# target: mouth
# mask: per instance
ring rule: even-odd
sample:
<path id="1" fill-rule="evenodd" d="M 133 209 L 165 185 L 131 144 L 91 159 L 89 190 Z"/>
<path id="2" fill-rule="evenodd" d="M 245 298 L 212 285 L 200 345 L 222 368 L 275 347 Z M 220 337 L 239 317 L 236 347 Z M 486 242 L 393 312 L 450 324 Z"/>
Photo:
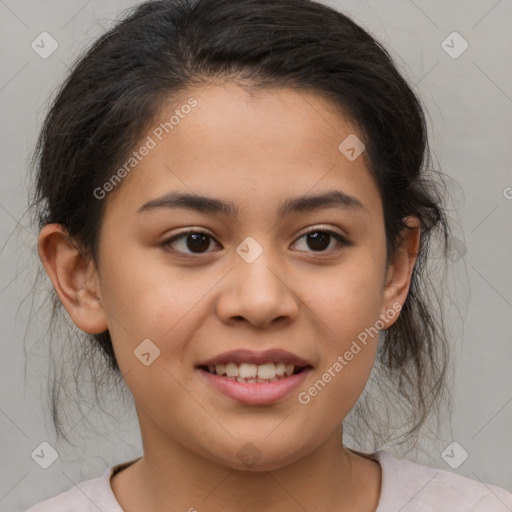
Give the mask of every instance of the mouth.
<path id="1" fill-rule="evenodd" d="M 308 369 L 313 368 L 309 365 L 299 366 L 282 362 L 275 363 L 271 362 L 258 365 L 253 363 L 237 362 L 233 361 L 226 364 L 206 365 L 199 365 L 197 368 L 206 372 L 235 381 L 243 383 L 267 383 L 276 382 L 298 374 Z"/>
<path id="2" fill-rule="evenodd" d="M 278 349 L 273 349 L 258 353 L 248 350 L 242 349 L 224 353 L 201 363 L 196 366 L 196 370 L 210 389 L 214 390 L 235 401 L 251 405 L 264 405 L 278 402 L 290 395 L 293 390 L 303 383 L 309 373 L 313 370 L 313 366 L 306 360 L 289 352 Z"/>

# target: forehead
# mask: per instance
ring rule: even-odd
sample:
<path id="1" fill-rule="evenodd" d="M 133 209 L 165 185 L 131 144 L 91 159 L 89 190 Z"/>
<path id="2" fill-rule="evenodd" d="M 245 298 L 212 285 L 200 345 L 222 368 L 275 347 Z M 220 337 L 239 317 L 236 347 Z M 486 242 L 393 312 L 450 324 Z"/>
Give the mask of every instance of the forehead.
<path id="1" fill-rule="evenodd" d="M 351 161 L 340 150 L 340 144 L 349 137 L 363 138 L 361 134 L 334 103 L 313 92 L 288 88 L 249 91 L 234 84 L 225 84 L 189 89 L 169 106 L 161 110 L 159 118 L 141 140 L 141 146 L 149 142 L 152 147 L 127 175 L 118 191 L 124 198 L 123 204 L 135 212 L 145 203 L 168 192 L 178 191 L 207 196 L 225 198 L 242 205 L 253 204 L 263 208 L 271 203 L 282 204 L 283 196 L 302 196 L 310 192 L 337 189 L 347 194 L 361 197 L 361 202 L 379 202 L 377 191 L 367 166 L 366 153 Z"/>
<path id="2" fill-rule="evenodd" d="M 281 160 L 285 158 L 318 158 L 319 153 L 331 153 L 346 136 L 358 131 L 351 121 L 341 113 L 341 108 L 317 93 L 304 90 L 288 88 L 250 89 L 233 84 L 192 89 L 177 101 L 178 107 L 192 97 L 197 101 L 197 105 L 176 128 L 186 128 L 171 131 L 176 141 L 200 144 L 205 151 L 214 150 L 217 157 L 234 158 L 242 153 L 260 161 L 268 159 Z M 168 118 L 168 112 L 163 112 L 163 119 Z"/>

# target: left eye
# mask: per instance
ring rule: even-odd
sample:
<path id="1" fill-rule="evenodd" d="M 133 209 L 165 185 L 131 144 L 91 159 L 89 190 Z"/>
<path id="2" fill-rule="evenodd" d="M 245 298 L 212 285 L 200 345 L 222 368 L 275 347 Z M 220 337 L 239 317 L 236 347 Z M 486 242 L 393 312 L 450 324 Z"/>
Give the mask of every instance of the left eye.
<path id="1" fill-rule="evenodd" d="M 162 243 L 163 247 L 173 246 L 179 252 L 186 252 L 183 248 L 194 254 L 206 253 L 211 244 L 210 241 L 215 239 L 207 233 L 199 231 L 194 231 L 190 230 L 174 236 Z M 350 245 L 350 242 L 338 233 L 331 230 L 325 229 L 314 228 L 300 236 L 296 243 L 304 238 L 313 252 L 326 252 L 333 238 L 335 239 L 339 248 Z M 175 247 L 181 243 L 181 250 Z"/>
<path id="2" fill-rule="evenodd" d="M 333 238 L 336 240 L 339 249 L 350 244 L 346 238 L 334 231 L 326 229 L 313 228 L 301 236 L 298 240 L 306 239 L 308 244 L 312 248 L 314 252 L 325 252 Z"/>

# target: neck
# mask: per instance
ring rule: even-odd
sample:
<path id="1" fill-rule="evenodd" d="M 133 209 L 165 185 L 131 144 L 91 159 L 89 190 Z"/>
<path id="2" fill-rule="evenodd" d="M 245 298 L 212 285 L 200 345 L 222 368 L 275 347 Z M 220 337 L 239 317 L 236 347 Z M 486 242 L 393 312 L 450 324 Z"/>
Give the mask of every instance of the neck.
<path id="1" fill-rule="evenodd" d="M 380 466 L 376 462 L 365 459 L 349 451 L 343 446 L 341 427 L 321 445 L 303 457 L 268 471 L 258 471 L 254 469 L 240 470 L 203 457 L 166 436 L 157 430 L 151 432 L 147 425 L 143 432 L 144 457 L 111 479 L 112 488 L 120 504 L 127 512 L 145 510 L 159 512 L 190 511 L 229 512 L 243 510 L 250 512 L 304 511 L 317 512 L 325 510 L 369 512 L 375 511 L 380 493 Z"/>

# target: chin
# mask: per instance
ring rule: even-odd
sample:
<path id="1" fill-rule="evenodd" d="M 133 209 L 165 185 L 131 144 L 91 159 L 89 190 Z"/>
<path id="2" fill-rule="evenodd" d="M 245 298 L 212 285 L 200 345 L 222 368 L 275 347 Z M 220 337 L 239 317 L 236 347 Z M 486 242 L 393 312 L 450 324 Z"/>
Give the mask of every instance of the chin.
<path id="1" fill-rule="evenodd" d="M 227 450 L 235 455 L 227 460 L 225 457 L 216 457 L 217 461 L 226 466 L 239 471 L 247 471 L 254 472 L 278 470 L 294 462 L 300 458 L 302 450 L 297 446 L 295 450 L 290 447 L 277 446 L 273 443 L 261 438 L 258 438 L 254 441 L 245 440 L 241 441 L 237 440 L 234 444 L 236 446 Z"/>

